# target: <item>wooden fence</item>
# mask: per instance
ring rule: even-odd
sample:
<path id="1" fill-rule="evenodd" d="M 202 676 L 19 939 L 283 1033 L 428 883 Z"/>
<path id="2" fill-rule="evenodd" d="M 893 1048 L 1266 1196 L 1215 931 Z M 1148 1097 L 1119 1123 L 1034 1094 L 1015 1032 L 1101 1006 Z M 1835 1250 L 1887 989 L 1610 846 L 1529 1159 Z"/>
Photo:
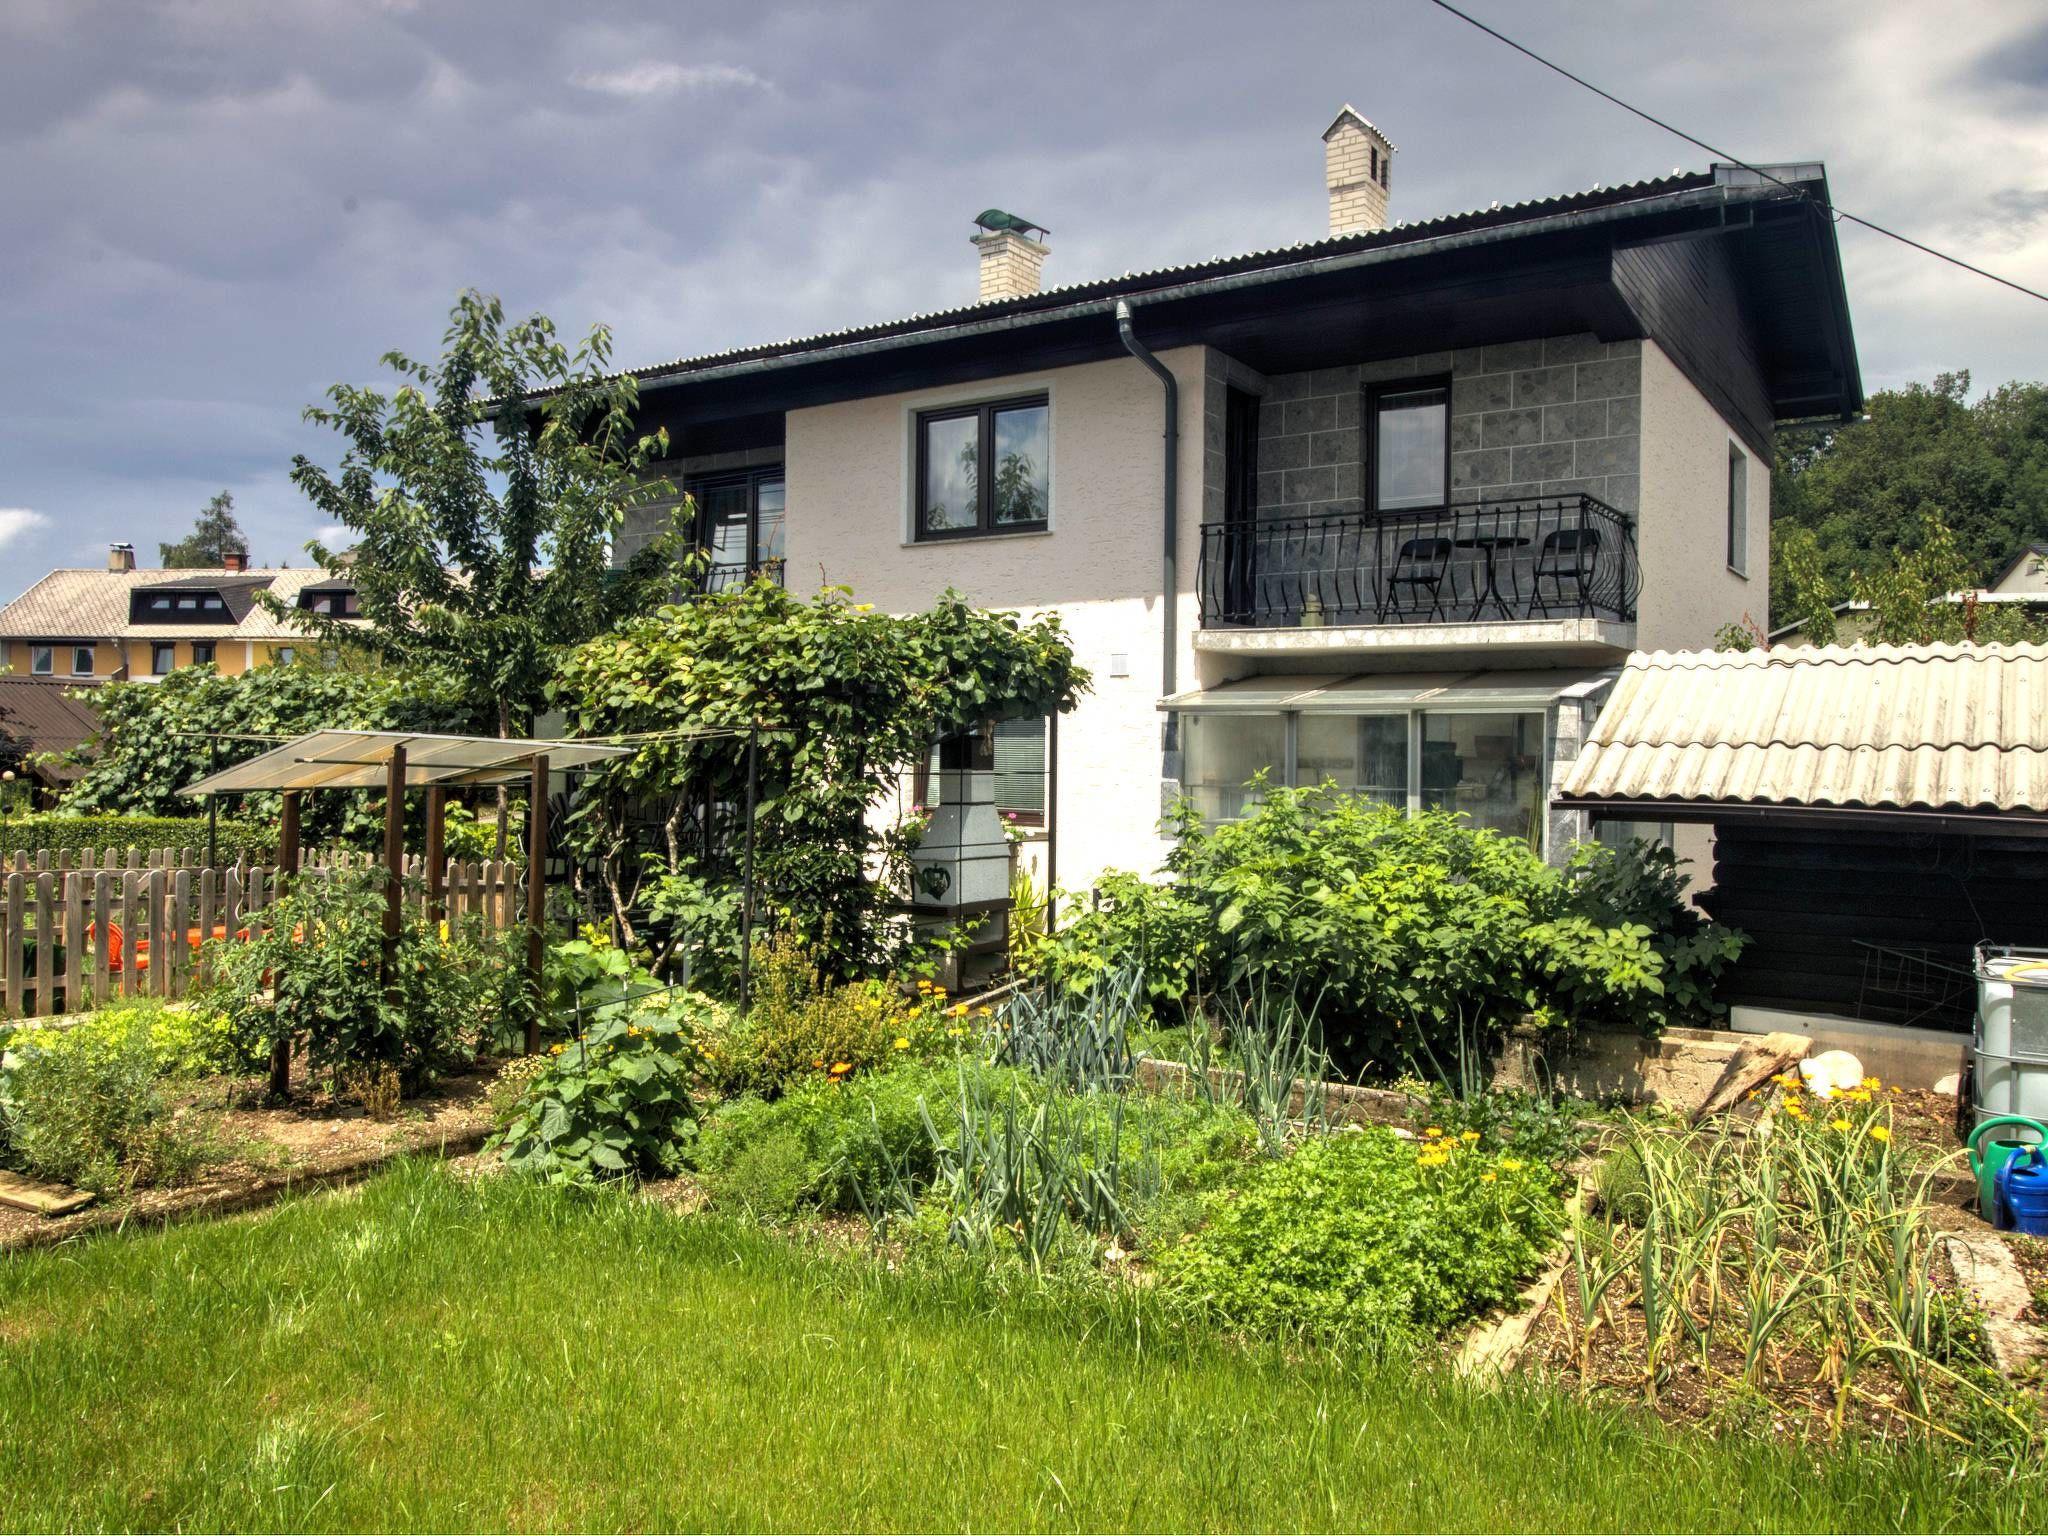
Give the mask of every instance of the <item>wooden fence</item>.
<path id="1" fill-rule="evenodd" d="M 202 945 L 209 939 L 239 943 L 265 931 L 264 912 L 277 899 L 277 868 L 243 861 L 217 868 L 204 866 L 196 849 L 129 850 L 7 854 L 0 867 L 0 1017 L 44 1017 L 77 1010 L 117 997 L 187 995 L 204 964 Z M 523 868 L 514 862 L 449 862 L 444 869 L 443 910 L 451 923 L 474 924 L 487 936 L 524 924 Z M 376 862 L 363 854 L 320 856 L 303 867 L 299 878 L 323 878 L 338 870 L 371 870 Z M 406 861 L 408 904 L 425 908 L 425 861 L 414 856 Z"/>

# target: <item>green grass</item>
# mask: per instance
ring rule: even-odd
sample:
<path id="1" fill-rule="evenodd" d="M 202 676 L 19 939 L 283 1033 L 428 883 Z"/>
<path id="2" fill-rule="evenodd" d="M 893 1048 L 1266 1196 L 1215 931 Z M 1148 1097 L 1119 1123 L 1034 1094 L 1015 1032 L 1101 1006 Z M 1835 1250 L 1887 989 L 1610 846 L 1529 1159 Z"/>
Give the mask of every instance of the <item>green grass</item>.
<path id="1" fill-rule="evenodd" d="M 498 1180 L 473 1188 L 425 1165 L 403 1167 L 348 1197 L 312 1196 L 260 1217 L 101 1240 L 0 1262 L 0 1525 L 12 1528 L 996 1528 L 1741 1529 L 2038 1528 L 2030 1491 L 1897 1450 L 1815 1456 L 1768 1441 L 1679 1437 L 1533 1389 L 1486 1395 L 1416 1368 L 1286 1360 L 1179 1330 L 1149 1301 L 1003 1299 L 985 1280 L 897 1274 L 719 1220 L 679 1217 L 621 1197 L 587 1200 Z"/>

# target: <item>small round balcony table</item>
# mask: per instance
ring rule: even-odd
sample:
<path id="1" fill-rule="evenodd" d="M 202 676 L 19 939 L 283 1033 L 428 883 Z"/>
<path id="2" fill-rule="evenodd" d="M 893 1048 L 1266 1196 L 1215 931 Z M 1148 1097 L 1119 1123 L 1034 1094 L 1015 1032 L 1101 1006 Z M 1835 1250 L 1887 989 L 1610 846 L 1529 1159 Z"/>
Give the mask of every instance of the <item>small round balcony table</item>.
<path id="1" fill-rule="evenodd" d="M 1471 615 L 1474 621 L 1484 620 L 1489 603 L 1497 609 L 1499 618 L 1511 620 L 1517 617 L 1510 609 L 1497 585 L 1496 551 L 1503 548 L 1514 549 L 1528 546 L 1532 541 L 1529 537 L 1516 534 L 1494 533 L 1455 537 L 1452 541 L 1454 547 L 1483 550 L 1485 554 L 1485 582 L 1483 592 Z"/>

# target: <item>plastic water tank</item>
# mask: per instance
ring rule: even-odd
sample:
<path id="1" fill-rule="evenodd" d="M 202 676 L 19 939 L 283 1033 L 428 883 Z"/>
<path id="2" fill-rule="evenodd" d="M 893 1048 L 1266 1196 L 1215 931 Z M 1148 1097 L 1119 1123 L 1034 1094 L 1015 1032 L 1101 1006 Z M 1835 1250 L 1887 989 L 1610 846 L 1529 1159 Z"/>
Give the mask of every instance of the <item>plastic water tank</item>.
<path id="1" fill-rule="evenodd" d="M 2048 950 L 2031 950 L 2008 946 L 1979 946 L 1975 966 L 1979 997 L 1973 1040 L 1976 1119 L 1998 1115 L 2019 1115 L 2048 1120 Z"/>

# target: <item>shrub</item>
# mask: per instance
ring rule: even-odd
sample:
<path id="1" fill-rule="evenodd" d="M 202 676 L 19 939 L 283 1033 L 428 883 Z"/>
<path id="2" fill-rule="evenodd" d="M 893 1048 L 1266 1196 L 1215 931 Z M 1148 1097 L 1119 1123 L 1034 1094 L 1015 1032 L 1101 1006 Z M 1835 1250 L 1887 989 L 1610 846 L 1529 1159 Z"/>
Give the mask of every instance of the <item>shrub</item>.
<path id="1" fill-rule="evenodd" d="M 799 1079 L 846 1076 L 909 1058 L 948 1054 L 973 1023 L 964 1004 L 948 1004 L 942 991 L 924 984 L 914 1004 L 888 983 L 867 980 L 833 985 L 823 978 L 798 938 L 785 932 L 755 951 L 749 1010 L 704 1039 L 706 1079 L 722 1093 L 774 1096 Z"/>
<path id="2" fill-rule="evenodd" d="M 1625 847 L 1581 843 L 1567 871 L 1570 905 L 1577 915 L 1605 927 L 1637 926 L 1647 931 L 1649 946 L 1661 961 L 1661 992 L 1651 997 L 1646 1008 L 1657 1025 L 1710 1017 L 1726 1011 L 1713 997 L 1715 982 L 1748 942 L 1744 933 L 1710 921 L 1684 898 L 1691 879 L 1680 872 L 1678 857 L 1667 845 L 1634 838 Z M 1598 999 L 1588 999 L 1589 1007 L 1598 1010 Z"/>
<path id="3" fill-rule="evenodd" d="M 171 848 L 206 850 L 208 839 L 207 821 L 202 817 L 165 817 L 112 814 L 45 814 L 0 818 L 0 854 L 46 850 L 53 853 L 135 848 L 147 851 Z M 269 824 L 223 818 L 218 822 L 216 848 L 223 863 L 245 857 L 257 862 L 273 858 L 276 851 L 276 832 Z"/>
<path id="4" fill-rule="evenodd" d="M 207 1160 L 207 1145 L 176 1122 L 160 1086 L 161 1054 L 146 1014 L 133 1010 L 100 1026 L 17 1032 L 8 1038 L 0 1062 L 0 1111 L 12 1157 L 32 1175 L 97 1191 L 182 1182 Z"/>
<path id="5" fill-rule="evenodd" d="M 619 1002 L 597 1010 L 582 1038 L 550 1047 L 550 1060 L 533 1078 L 508 1127 L 491 1141 L 509 1168 L 561 1185 L 675 1172 L 683 1166 L 694 1134 L 696 1113 L 688 1086 L 700 1063 L 694 1041 L 695 1026 L 714 1003 L 675 992 L 660 1001 Z"/>
<path id="6" fill-rule="evenodd" d="M 1068 917 L 1055 935 L 1027 940 L 1022 946 L 1023 968 L 1071 992 L 1085 993 L 1108 973 L 1134 968 L 1142 973 L 1147 1011 L 1170 1025 L 1181 1022 L 1181 1005 L 1204 991 L 1212 950 L 1208 910 L 1172 886 L 1150 883 L 1129 872 L 1113 871 L 1103 875 L 1086 897 L 1068 897 L 1062 906 Z"/>
<path id="7" fill-rule="evenodd" d="M 1498 1154 L 1503 1152 L 1558 1168 L 1574 1161 L 1583 1152 L 1586 1136 L 1581 1121 L 1593 1107 L 1579 1100 L 1516 1089 L 1491 1089 L 1459 1097 L 1440 1086 L 1432 1089 L 1411 1118 L 1419 1131 L 1433 1125 L 1450 1138 L 1469 1131 L 1478 1135 L 1480 1149 Z"/>
<path id="8" fill-rule="evenodd" d="M 799 1081 L 774 1101 L 751 1095 L 722 1104 L 700 1128 L 693 1162 L 714 1200 L 773 1215 L 788 1215 L 805 1206 L 843 1212 L 872 1209 L 897 1178 L 920 1188 L 931 1177 L 937 1154 L 927 1120 L 927 1108 L 936 1117 L 959 1091 L 958 1078 L 963 1070 L 987 1086 L 1028 1083 L 1021 1073 L 980 1065 L 909 1063 L 848 1081 Z"/>
<path id="9" fill-rule="evenodd" d="M 302 1045 L 313 1066 L 326 1069 L 384 1064 L 395 1067 L 407 1092 L 417 1091 L 462 1057 L 465 1039 L 491 1026 L 506 950 L 464 939 L 454 928 L 431 924 L 408 902 L 388 978 L 383 969 L 384 876 L 365 870 L 302 878 L 262 914 L 264 926 L 244 941 L 208 945 L 210 982 L 203 998 L 226 1014 L 241 1058 L 252 1067 L 265 1058 L 278 1038 Z"/>
<path id="10" fill-rule="evenodd" d="M 1195 1308 L 1255 1332 L 1376 1338 L 1441 1331 L 1491 1305 L 1507 1302 L 1542 1259 L 1543 1245 L 1560 1224 L 1561 1208 L 1549 1171 L 1522 1158 L 1496 1158 L 1433 1138 L 1419 1148 L 1376 1126 L 1313 1140 L 1287 1158 L 1254 1164 L 1239 1189 L 1210 1198 L 1208 1224 L 1158 1256 L 1162 1277 Z"/>
<path id="11" fill-rule="evenodd" d="M 112 1055 L 129 1050 L 131 1035 L 140 1029 L 148 1041 L 158 1075 L 183 1078 L 211 1076 L 234 1070 L 241 1063 L 228 1018 L 222 1012 L 199 1003 L 168 1003 L 152 997 L 107 1003 L 75 1023 L 60 1028 L 35 1024 L 21 1024 L 11 1038 L 16 1049 L 38 1048 L 63 1039 L 69 1049 Z"/>

